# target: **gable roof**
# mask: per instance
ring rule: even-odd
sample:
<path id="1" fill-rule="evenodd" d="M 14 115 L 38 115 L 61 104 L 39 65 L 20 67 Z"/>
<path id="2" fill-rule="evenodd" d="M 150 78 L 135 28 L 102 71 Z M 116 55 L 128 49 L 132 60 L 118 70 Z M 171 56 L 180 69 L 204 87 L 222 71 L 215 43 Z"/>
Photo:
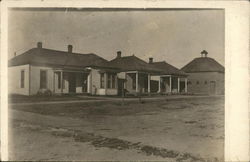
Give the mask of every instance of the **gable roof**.
<path id="1" fill-rule="evenodd" d="M 152 72 L 159 73 L 161 70 L 151 66 L 146 62 L 133 55 L 131 56 L 119 57 L 114 59 L 109 62 L 111 66 L 113 66 L 121 69 L 121 71 L 137 71 L 148 72 Z"/>
<path id="2" fill-rule="evenodd" d="M 224 67 L 215 60 L 213 58 L 205 57 L 199 57 L 201 58 L 196 58 L 182 68 L 181 70 L 185 71 L 186 73 L 197 72 L 220 72 L 224 73 L 225 70 Z"/>
<path id="3" fill-rule="evenodd" d="M 36 64 L 49 66 L 64 67 L 83 67 L 92 66 L 101 67 L 112 68 L 112 67 L 108 65 L 108 61 L 103 58 L 92 53 L 86 54 L 75 53 L 71 53 L 63 51 L 59 51 L 50 49 L 40 48 L 32 48 L 24 53 L 13 58 L 9 60 L 9 66 L 13 66 L 29 64 Z"/>
<path id="4" fill-rule="evenodd" d="M 162 74 L 171 75 L 187 76 L 187 75 L 184 71 L 180 70 L 177 68 L 171 65 L 164 61 L 160 62 L 154 62 L 149 64 L 152 65 L 152 66 L 161 70 L 162 70 Z"/>

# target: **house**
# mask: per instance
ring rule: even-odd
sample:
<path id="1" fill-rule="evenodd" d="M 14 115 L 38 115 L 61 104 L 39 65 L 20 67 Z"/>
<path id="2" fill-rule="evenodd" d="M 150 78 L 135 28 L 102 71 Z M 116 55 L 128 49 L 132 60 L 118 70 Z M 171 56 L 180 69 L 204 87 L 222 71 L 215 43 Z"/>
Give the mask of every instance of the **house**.
<path id="1" fill-rule="evenodd" d="M 32 95 L 36 94 L 42 90 L 50 90 L 54 94 L 84 93 L 95 95 L 117 95 L 117 69 L 108 65 L 108 61 L 92 53 L 88 54 L 73 53 L 73 45 L 68 45 L 68 51 L 60 51 L 48 49 L 42 47 L 42 42 L 38 42 L 36 48 L 33 48 L 9 60 L 9 92 L 13 94 Z"/>
<path id="2" fill-rule="evenodd" d="M 140 59 L 134 55 L 130 56 L 126 56 L 122 57 L 121 55 L 121 51 L 118 51 L 117 54 L 116 58 L 115 58 L 109 62 L 109 65 L 120 69 L 120 73 L 118 73 L 118 94 L 121 94 L 123 89 L 127 89 L 125 90 L 129 92 L 128 93 L 136 94 L 141 93 L 150 93 L 151 91 L 150 85 L 151 75 L 155 74 L 159 74 L 161 70 L 151 66 L 146 62 Z"/>
<path id="3" fill-rule="evenodd" d="M 201 94 L 224 94 L 224 81 L 225 71 L 224 67 L 215 60 L 213 58 L 207 57 L 208 52 L 204 50 L 201 53 L 201 57 L 197 58 L 196 58 L 186 65 L 180 70 L 182 70 L 188 74 L 188 92 L 192 93 Z"/>
<path id="4" fill-rule="evenodd" d="M 165 61 L 157 62 L 153 62 L 153 58 L 149 58 L 149 64 L 153 67 L 161 70 L 161 72 L 160 74 L 156 74 L 152 76 L 151 86 L 152 88 L 152 92 L 165 93 L 187 93 L 187 74 L 181 70 L 180 70 L 172 65 L 171 65 Z"/>

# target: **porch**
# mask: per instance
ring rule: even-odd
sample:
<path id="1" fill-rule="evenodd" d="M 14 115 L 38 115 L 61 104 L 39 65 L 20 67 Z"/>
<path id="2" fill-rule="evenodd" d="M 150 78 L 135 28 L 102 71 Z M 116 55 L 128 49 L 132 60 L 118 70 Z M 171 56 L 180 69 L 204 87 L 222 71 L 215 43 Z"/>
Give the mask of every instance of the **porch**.
<path id="1" fill-rule="evenodd" d="M 53 83 L 54 83 L 53 88 L 54 86 L 53 92 L 56 94 L 74 94 L 89 93 L 88 90 L 88 80 L 89 72 L 84 71 L 70 70 L 54 70 Z"/>
<path id="2" fill-rule="evenodd" d="M 119 73 L 118 78 L 118 94 L 122 94 L 122 91 L 127 91 L 125 92 L 133 94 L 142 93 L 150 93 L 150 82 L 151 74 L 149 73 L 137 71 L 131 71 L 127 72 L 123 72 Z"/>
<path id="3" fill-rule="evenodd" d="M 182 76 L 168 75 L 162 75 L 160 76 L 152 76 L 151 84 L 152 90 L 151 90 L 152 92 L 163 93 L 187 93 L 187 77 Z"/>

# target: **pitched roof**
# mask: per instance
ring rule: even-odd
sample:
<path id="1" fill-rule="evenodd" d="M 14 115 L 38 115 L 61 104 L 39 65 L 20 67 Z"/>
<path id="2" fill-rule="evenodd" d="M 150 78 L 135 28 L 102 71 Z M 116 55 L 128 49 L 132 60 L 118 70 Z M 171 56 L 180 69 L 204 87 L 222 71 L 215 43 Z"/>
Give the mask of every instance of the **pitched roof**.
<path id="1" fill-rule="evenodd" d="M 152 72 L 158 73 L 162 70 L 160 70 L 156 68 L 151 66 L 146 62 L 133 55 L 132 56 L 128 56 L 116 58 L 112 60 L 109 62 L 111 66 L 113 66 L 119 68 L 123 71 L 135 71 Z"/>
<path id="2" fill-rule="evenodd" d="M 92 53 L 86 54 L 74 53 L 70 53 L 63 51 L 59 51 L 50 49 L 40 48 L 32 48 L 24 53 L 13 58 L 9 60 L 9 66 L 14 66 L 28 64 L 40 64 L 49 66 L 76 67 L 85 67 L 90 66 L 103 67 L 112 68 L 112 67 L 108 65 L 108 61 L 103 58 Z"/>
<path id="3" fill-rule="evenodd" d="M 162 74 L 171 75 L 187 76 L 187 75 L 184 71 L 180 70 L 177 68 L 171 65 L 164 61 L 160 62 L 154 62 L 149 64 L 152 65 L 152 66 L 161 70 L 162 70 Z"/>
<path id="4" fill-rule="evenodd" d="M 185 71 L 186 73 L 195 72 L 223 72 L 225 71 L 224 67 L 215 60 L 213 58 L 205 57 L 199 57 L 201 58 L 196 58 L 182 68 L 181 70 Z"/>

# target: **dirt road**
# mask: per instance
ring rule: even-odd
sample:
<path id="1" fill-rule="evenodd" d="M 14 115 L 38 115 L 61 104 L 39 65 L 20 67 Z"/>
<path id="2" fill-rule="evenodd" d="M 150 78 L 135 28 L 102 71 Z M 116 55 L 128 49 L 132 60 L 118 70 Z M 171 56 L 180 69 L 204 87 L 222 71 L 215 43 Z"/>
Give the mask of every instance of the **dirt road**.
<path id="1" fill-rule="evenodd" d="M 217 98 L 191 99 L 156 102 L 147 102 L 143 104 L 133 103 L 123 106 L 115 104 L 91 105 L 72 104 L 68 105 L 47 106 L 14 107 L 10 113 L 13 127 L 12 133 L 13 141 L 12 146 L 13 150 L 11 154 L 12 160 L 25 158 L 29 160 L 42 159 L 43 156 L 27 154 L 30 148 L 41 148 L 39 152 L 48 151 L 47 159 L 57 159 L 67 146 L 72 150 L 84 150 L 84 156 L 80 156 L 80 153 L 74 156 L 68 155 L 68 159 L 73 160 L 92 160 L 89 154 L 93 153 L 93 160 L 163 160 L 172 161 L 199 161 L 206 160 L 219 161 L 223 160 L 224 120 L 224 100 L 221 96 Z M 25 143 L 25 138 L 34 140 Z M 60 141 L 66 140 L 66 147 Z M 54 147 L 48 147 L 52 142 Z M 17 151 L 22 148 L 23 152 Z M 106 151 L 105 155 L 101 154 Z M 94 151 L 97 147 L 98 151 Z"/>

